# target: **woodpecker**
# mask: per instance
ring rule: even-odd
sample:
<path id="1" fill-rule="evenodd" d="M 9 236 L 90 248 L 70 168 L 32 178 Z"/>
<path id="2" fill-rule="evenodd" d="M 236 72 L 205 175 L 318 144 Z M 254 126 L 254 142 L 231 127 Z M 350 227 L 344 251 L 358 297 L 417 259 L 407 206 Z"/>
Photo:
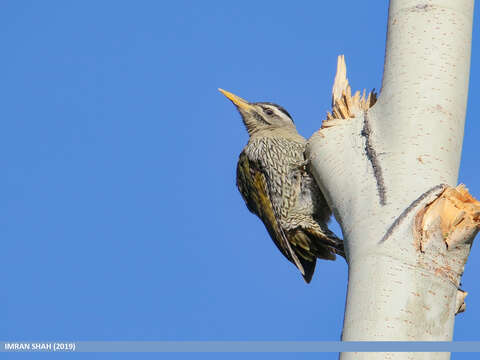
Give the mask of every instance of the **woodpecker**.
<path id="1" fill-rule="evenodd" d="M 334 260 L 337 254 L 344 257 L 343 241 L 335 236 L 327 227 L 331 212 L 320 189 L 308 171 L 308 164 L 304 155 L 306 140 L 297 131 L 291 116 L 284 108 L 273 103 L 265 102 L 251 103 L 223 89 L 218 90 L 233 102 L 240 114 L 249 135 L 249 140 L 239 157 L 237 168 L 237 186 L 249 210 L 261 219 L 275 244 L 284 256 L 298 268 L 307 284 L 311 281 L 315 268 L 317 258 Z"/>

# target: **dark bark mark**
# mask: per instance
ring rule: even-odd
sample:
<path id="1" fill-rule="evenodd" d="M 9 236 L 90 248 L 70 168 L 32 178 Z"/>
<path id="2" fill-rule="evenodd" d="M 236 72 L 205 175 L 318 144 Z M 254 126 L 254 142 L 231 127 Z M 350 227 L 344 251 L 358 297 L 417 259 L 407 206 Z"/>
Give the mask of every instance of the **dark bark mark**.
<path id="1" fill-rule="evenodd" d="M 386 205 L 386 191 L 383 176 L 382 169 L 379 162 L 376 151 L 373 146 L 370 139 L 371 131 L 368 116 L 368 111 L 364 111 L 364 124 L 363 128 L 361 132 L 361 136 L 365 137 L 366 142 L 365 147 L 366 155 L 372 165 L 374 176 L 376 180 L 378 194 L 379 196 L 379 201 L 382 206 Z"/>
<path id="2" fill-rule="evenodd" d="M 421 195 L 408 206 L 392 224 L 387 231 L 380 241 L 379 244 L 383 243 L 385 241 L 390 237 L 393 232 L 413 209 L 428 196 L 438 190 L 443 190 L 448 186 L 445 184 L 440 184 L 433 187 L 425 192 Z"/>
<path id="3" fill-rule="evenodd" d="M 430 11 L 434 9 L 434 6 L 427 4 L 420 4 L 410 9 L 412 10 L 409 11 L 414 12 L 425 12 Z"/>

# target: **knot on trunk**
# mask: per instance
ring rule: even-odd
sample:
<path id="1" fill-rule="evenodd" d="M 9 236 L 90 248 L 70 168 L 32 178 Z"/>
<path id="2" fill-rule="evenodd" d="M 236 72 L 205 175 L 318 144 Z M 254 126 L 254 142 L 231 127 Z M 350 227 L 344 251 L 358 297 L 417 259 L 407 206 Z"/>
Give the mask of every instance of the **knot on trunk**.
<path id="1" fill-rule="evenodd" d="M 448 187 L 434 200 L 417 213 L 414 224 L 414 233 L 419 254 L 418 261 L 420 266 L 451 282 L 458 288 L 463 271 L 470 252 L 471 246 L 480 226 L 480 202 L 471 196 L 464 185 L 460 184 L 456 188 Z M 467 294 L 465 291 L 459 289 L 457 296 L 456 313 L 463 312 L 465 308 L 464 300 Z"/>

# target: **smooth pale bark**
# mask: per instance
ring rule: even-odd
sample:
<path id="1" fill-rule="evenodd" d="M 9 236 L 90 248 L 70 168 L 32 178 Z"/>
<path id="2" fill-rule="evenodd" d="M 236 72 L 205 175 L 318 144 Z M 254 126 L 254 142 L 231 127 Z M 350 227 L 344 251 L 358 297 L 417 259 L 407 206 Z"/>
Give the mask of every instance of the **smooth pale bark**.
<path id="1" fill-rule="evenodd" d="M 349 281 L 342 340 L 347 341 L 373 340 L 430 341 L 452 340 L 455 314 L 459 307 L 457 294 L 461 274 L 476 230 L 467 231 L 457 244 L 464 250 L 461 254 L 447 250 L 441 223 L 446 221 L 440 216 L 414 227 L 416 215 L 439 196 L 446 188 L 457 184 L 463 136 L 468 87 L 473 9 L 473 0 L 392 0 L 390 4 L 384 74 L 381 92 L 375 105 L 366 111 L 358 107 L 354 118 L 332 121 L 311 137 L 307 150 L 313 173 L 342 228 L 349 267 Z M 343 353 L 340 359 L 449 359 L 449 353 Z M 415 237 L 420 233 L 429 235 L 428 249 L 422 247 L 422 239 Z M 336 79 L 336 98 L 340 80 Z M 452 270 L 452 263 L 460 266 Z"/>

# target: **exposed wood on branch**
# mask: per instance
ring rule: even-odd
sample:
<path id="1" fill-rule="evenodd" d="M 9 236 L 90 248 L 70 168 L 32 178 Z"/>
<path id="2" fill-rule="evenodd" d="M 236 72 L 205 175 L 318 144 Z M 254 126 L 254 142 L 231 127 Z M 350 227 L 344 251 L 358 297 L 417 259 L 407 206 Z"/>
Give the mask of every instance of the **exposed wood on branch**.
<path id="1" fill-rule="evenodd" d="M 414 226 L 414 233 L 418 248 L 421 253 L 419 264 L 423 267 L 435 272 L 438 276 L 446 278 L 458 287 L 471 247 L 474 238 L 480 228 L 480 202 L 471 196 L 464 185 L 460 184 L 456 188 L 448 187 L 434 201 L 429 204 L 416 215 Z M 455 310 L 456 314 L 465 311 L 466 306 L 464 300 L 468 293 L 458 288 Z"/>
<path id="2" fill-rule="evenodd" d="M 437 222 L 446 245 L 448 249 L 452 249 L 456 246 L 459 246 L 466 242 L 471 242 L 478 231 L 480 226 L 480 202 L 470 195 L 465 185 L 461 184 L 455 188 L 449 187 L 433 202 L 417 214 L 415 223 L 416 227 L 416 235 L 419 242 L 420 250 L 424 252 L 431 237 L 432 224 L 436 224 Z"/>

